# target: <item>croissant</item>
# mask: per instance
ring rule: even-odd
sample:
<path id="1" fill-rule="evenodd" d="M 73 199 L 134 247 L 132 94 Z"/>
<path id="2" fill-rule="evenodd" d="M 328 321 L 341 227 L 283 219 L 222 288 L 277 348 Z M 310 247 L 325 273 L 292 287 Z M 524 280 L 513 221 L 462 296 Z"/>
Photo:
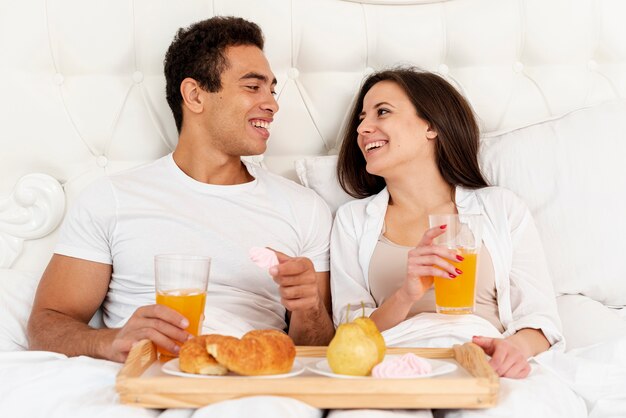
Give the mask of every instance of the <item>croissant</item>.
<path id="1" fill-rule="evenodd" d="M 240 339 L 232 337 L 222 337 L 206 341 L 206 351 L 214 357 L 218 363 L 236 373 L 249 376 L 279 374 L 288 373 L 292 368 L 296 353 L 295 346 L 291 338 L 283 332 L 275 330 L 255 330 L 247 333 Z"/>
<path id="2" fill-rule="evenodd" d="M 226 367 L 218 363 L 213 356 L 209 355 L 206 349 L 206 344 L 223 337 L 219 335 L 201 335 L 185 342 L 181 348 L 179 354 L 179 366 L 182 372 L 206 375 L 224 375 L 229 371 Z"/>

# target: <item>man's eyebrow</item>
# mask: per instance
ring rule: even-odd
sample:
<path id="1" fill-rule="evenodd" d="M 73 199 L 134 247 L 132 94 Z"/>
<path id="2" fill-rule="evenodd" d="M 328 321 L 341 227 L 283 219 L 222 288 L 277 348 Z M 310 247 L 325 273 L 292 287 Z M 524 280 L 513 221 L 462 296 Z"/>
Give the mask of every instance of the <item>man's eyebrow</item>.
<path id="1" fill-rule="evenodd" d="M 256 79 L 261 81 L 266 82 L 268 81 L 268 77 L 262 74 L 254 72 L 249 72 L 240 78 L 240 80 L 251 79 Z M 277 79 L 273 78 L 271 85 L 276 85 L 277 83 Z"/>

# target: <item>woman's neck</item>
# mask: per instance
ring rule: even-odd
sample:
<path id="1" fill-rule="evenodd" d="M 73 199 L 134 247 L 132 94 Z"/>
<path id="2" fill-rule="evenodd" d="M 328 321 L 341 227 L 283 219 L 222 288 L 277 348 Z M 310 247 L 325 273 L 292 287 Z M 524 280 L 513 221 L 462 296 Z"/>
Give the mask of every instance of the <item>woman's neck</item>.
<path id="1" fill-rule="evenodd" d="M 390 196 L 390 200 L 389 204 L 402 211 L 409 211 L 414 214 L 422 213 L 427 214 L 438 212 L 441 213 L 442 208 L 449 208 L 454 207 L 454 187 L 447 183 L 440 173 L 437 167 L 423 168 L 407 174 L 406 170 L 404 175 L 392 178 L 385 178 Z"/>

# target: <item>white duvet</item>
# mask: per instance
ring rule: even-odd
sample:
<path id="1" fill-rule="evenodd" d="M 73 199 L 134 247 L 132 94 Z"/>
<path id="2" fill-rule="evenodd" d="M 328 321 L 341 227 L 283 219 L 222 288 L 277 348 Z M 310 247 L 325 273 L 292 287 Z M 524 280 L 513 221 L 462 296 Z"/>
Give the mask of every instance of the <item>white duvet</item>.
<path id="1" fill-rule="evenodd" d="M 196 410 L 150 410 L 120 404 L 114 388 L 116 374 L 122 368 L 120 364 L 83 357 L 69 358 L 55 353 L 22 351 L 24 352 L 0 352 L 0 417 L 50 418 L 99 417 L 133 418 L 138 417 L 182 418 L 229 417 L 321 417 L 323 412 L 292 399 L 270 397 L 255 397 L 218 403 Z M 533 370 L 530 376 L 523 380 L 501 379 L 500 401 L 498 407 L 486 410 L 440 411 L 437 415 L 454 416 L 523 417 L 626 417 L 626 337 L 603 344 L 567 352 L 546 352 L 532 360 Z M 389 346 L 446 346 L 467 341 L 474 335 L 498 335 L 488 322 L 476 317 L 469 316 L 450 318 L 429 314 L 418 316 L 383 334 Z M 430 415 L 427 411 L 333 411 L 331 417 L 351 416 Z"/>

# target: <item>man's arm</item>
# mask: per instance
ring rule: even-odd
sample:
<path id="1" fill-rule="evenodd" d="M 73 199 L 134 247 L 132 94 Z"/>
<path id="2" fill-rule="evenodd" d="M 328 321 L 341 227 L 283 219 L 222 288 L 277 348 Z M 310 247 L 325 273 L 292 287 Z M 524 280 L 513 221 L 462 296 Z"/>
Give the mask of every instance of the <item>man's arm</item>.
<path id="1" fill-rule="evenodd" d="M 313 264 L 308 258 L 300 257 L 292 258 L 276 251 L 280 264 L 270 269 L 270 273 L 278 285 L 282 303 L 290 313 L 289 334 L 297 345 L 327 345 L 334 335 L 334 326 L 332 322 L 329 272 L 315 272 Z"/>
<path id="2" fill-rule="evenodd" d="M 298 345 L 327 345 L 333 337 L 335 330 L 332 322 L 330 289 L 329 278 L 329 272 L 315 273 L 317 282 L 319 298 L 318 301 L 312 304 L 310 309 L 298 309 L 291 311 L 289 326 L 289 334 Z"/>
<path id="3" fill-rule="evenodd" d="M 119 329 L 94 329 L 88 326 L 88 322 L 101 304 L 107 293 L 112 270 L 110 265 L 54 254 L 39 284 L 28 326 L 28 337 L 31 350 L 43 350 L 59 352 L 71 356 L 83 355 L 123 362 L 134 343 L 142 339 L 147 338 L 170 351 L 177 352 L 178 348 L 173 340 L 184 341 L 189 337 L 183 329 L 187 326 L 185 317 L 170 309 L 159 305 L 152 305 L 140 308 L 135 312 L 124 327 Z"/>

